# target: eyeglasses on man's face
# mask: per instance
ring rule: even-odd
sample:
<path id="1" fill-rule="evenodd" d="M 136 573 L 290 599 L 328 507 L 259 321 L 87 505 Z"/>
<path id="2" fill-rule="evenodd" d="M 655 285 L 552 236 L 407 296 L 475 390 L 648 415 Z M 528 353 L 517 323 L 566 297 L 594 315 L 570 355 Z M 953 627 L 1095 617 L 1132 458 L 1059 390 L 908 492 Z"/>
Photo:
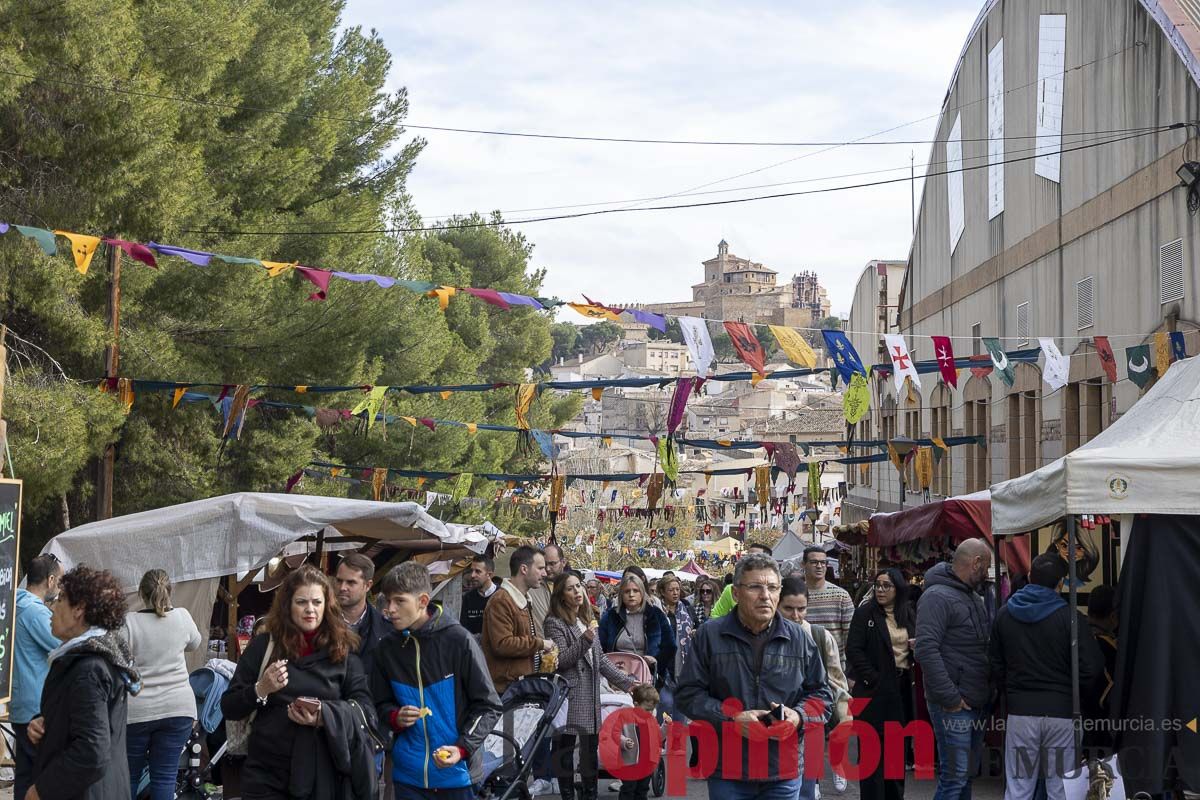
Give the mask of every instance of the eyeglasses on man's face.
<path id="1" fill-rule="evenodd" d="M 755 594 L 763 594 L 776 595 L 780 593 L 781 589 L 781 584 L 771 584 L 755 583 L 751 584 L 739 583 L 738 586 L 745 591 Z"/>

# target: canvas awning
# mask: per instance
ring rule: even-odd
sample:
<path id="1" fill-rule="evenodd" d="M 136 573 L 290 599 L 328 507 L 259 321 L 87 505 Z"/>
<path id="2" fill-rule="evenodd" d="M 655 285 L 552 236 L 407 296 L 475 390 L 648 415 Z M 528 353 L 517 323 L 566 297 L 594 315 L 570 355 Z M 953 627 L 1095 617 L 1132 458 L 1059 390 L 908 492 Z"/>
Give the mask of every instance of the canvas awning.
<path id="1" fill-rule="evenodd" d="M 1200 493 L 1186 490 L 1200 480 L 1200 360 L 1195 357 L 1176 362 L 1127 413 L 1091 441 L 1043 468 L 992 487 L 992 529 L 998 534 L 1012 534 L 1035 530 L 1070 515 L 1087 514 L 1121 515 L 1142 513 L 1200 515 Z"/>

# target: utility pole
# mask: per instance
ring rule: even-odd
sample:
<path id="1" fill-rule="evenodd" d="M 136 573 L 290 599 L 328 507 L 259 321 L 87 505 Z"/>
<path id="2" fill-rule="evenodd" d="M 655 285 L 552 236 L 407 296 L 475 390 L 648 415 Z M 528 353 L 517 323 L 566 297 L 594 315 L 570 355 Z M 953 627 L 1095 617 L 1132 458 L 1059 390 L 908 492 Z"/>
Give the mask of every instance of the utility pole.
<path id="1" fill-rule="evenodd" d="M 121 249 L 111 244 L 107 244 L 107 266 L 109 285 L 107 309 L 107 323 L 110 329 L 111 343 L 105 348 L 104 361 L 105 377 L 111 379 L 117 377 L 119 365 L 120 305 L 120 275 Z M 108 444 L 97 466 L 96 487 L 96 520 L 102 520 L 112 518 L 113 489 L 115 456 L 115 444 Z"/>

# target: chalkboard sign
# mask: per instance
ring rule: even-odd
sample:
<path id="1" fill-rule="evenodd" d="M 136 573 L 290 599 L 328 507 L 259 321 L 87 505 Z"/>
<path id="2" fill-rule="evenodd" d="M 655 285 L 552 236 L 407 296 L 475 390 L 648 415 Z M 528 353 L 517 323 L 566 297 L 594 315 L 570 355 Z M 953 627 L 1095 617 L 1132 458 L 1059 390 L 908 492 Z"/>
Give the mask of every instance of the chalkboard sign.
<path id="1" fill-rule="evenodd" d="M 22 480 L 0 479 L 0 702 L 8 703 L 11 698 L 15 609 L 15 599 L 17 584 L 17 567 L 20 539 L 20 528 L 22 501 Z"/>

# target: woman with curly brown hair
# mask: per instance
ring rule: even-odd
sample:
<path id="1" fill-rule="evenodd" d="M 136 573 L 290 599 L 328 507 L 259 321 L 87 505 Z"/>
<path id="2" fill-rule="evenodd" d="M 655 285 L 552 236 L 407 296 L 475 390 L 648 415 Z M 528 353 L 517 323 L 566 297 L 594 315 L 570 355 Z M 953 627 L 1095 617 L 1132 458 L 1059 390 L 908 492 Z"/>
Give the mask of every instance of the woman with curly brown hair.
<path id="1" fill-rule="evenodd" d="M 374 708 L 366 678 L 356 652 L 358 638 L 343 621 L 328 577 L 307 564 L 289 575 L 275 593 L 266 633 L 254 638 L 241 658 L 221 704 L 226 719 L 242 720 L 254 713 L 242 775 L 243 797 L 249 800 L 301 797 L 317 800 L 372 797 L 374 782 L 373 753 L 365 750 L 363 724 L 375 728 Z"/>
<path id="2" fill-rule="evenodd" d="M 62 576 L 59 596 L 52 605 L 51 631 L 63 644 L 49 654 L 50 670 L 42 692 L 41 715 L 30 722 L 27 734 L 37 749 L 33 784 L 23 800 L 66 797 L 102 800 L 129 797 L 131 792 L 126 751 L 127 695 L 140 691 L 140 678 L 127 646 L 117 632 L 125 620 L 126 604 L 122 588 L 112 574 L 79 565 Z"/>

